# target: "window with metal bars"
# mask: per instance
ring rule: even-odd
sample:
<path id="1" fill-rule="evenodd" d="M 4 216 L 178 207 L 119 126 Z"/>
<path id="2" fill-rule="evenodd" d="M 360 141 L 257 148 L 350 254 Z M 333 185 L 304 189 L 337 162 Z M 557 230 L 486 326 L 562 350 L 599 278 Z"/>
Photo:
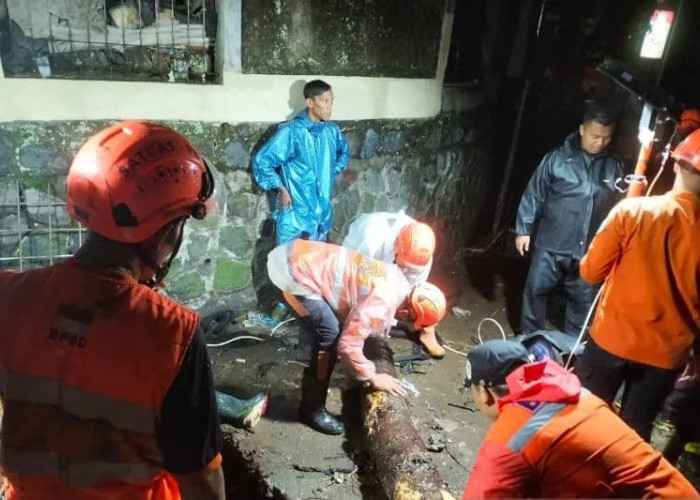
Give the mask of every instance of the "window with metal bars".
<path id="1" fill-rule="evenodd" d="M 218 81 L 214 63 L 217 17 L 214 0 L 0 0 L 0 55 L 6 77 L 21 77 L 153 81 L 209 83 Z"/>
<path id="2" fill-rule="evenodd" d="M 42 267 L 71 256 L 81 246 L 86 229 L 68 217 L 65 207 L 65 202 L 55 194 L 55 189 L 50 182 L 40 185 L 33 182 L 30 186 L 21 181 L 5 182 L 0 191 L 0 271 L 10 269 L 21 271 Z"/>

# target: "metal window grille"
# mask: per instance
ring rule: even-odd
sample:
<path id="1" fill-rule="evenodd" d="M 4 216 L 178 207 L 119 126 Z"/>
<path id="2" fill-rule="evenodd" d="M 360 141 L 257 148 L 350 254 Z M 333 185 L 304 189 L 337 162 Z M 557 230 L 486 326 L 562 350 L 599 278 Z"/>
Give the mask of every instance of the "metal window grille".
<path id="1" fill-rule="evenodd" d="M 7 18 L 3 25 L 10 43 L 1 53 L 6 76 L 58 78 L 137 80 L 208 83 L 218 80 L 214 70 L 215 40 L 217 17 L 213 0 L 0 0 L 7 3 Z"/>
<path id="2" fill-rule="evenodd" d="M 45 188 L 28 187 L 17 180 L 13 185 L 6 185 L 0 200 L 0 270 L 12 269 L 22 271 L 52 264 L 57 261 L 71 256 L 81 246 L 86 230 L 80 225 L 69 218 L 65 208 L 65 202 L 54 195 L 54 189 L 49 182 Z"/>

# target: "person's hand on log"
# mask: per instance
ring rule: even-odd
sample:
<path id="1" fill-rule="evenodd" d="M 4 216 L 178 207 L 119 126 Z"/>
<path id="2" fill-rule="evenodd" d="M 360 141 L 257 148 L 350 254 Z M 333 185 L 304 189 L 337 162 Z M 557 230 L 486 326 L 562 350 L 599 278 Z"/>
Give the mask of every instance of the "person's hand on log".
<path id="1" fill-rule="evenodd" d="M 376 374 L 368 381 L 370 387 L 374 390 L 384 391 L 392 395 L 399 396 L 407 396 L 407 391 L 402 386 L 399 380 L 387 374 Z"/>

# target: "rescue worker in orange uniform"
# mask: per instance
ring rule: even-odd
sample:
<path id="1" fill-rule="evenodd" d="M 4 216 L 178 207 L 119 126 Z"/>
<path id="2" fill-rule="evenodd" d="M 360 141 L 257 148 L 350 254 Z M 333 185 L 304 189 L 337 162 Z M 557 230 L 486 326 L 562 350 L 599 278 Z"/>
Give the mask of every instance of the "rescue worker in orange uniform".
<path id="1" fill-rule="evenodd" d="M 435 233 L 428 224 L 418 222 L 401 211 L 396 213 L 382 212 L 363 214 L 353 221 L 343 242 L 343 246 L 374 259 L 398 265 L 411 285 L 427 282 L 431 270 L 436 243 Z M 437 340 L 435 326 L 425 328 L 418 332 L 412 330 L 409 325 L 401 324 L 401 329 L 422 344 L 428 354 L 433 358 L 440 359 L 445 356 L 445 350 Z"/>
<path id="2" fill-rule="evenodd" d="M 86 239 L 74 257 L 45 268 L 19 273 L 0 273 L 0 394 L 4 408 L 0 439 L 2 472 L 8 479 L 7 499 L 221 499 L 225 497 L 221 457 L 221 440 L 211 368 L 196 313 L 158 294 L 153 288 L 163 280 L 180 245 L 184 224 L 189 217 L 202 219 L 213 209 L 213 177 L 205 161 L 186 138 L 163 125 L 128 120 L 109 127 L 88 138 L 72 163 L 67 180 L 67 211 L 71 217 L 89 229 Z"/>
<path id="3" fill-rule="evenodd" d="M 267 268 L 270 279 L 283 293 L 287 302 L 302 320 L 302 324 L 316 342 L 310 365 L 303 373 L 300 420 L 319 432 L 335 435 L 344 433 L 343 424 L 326 410 L 325 405 L 330 378 L 337 358 L 341 360 L 354 378 L 367 384 L 375 390 L 382 390 L 395 395 L 407 395 L 398 379 L 386 374 L 377 374 L 374 364 L 363 355 L 364 340 L 371 334 L 386 334 L 396 319 L 411 322 L 416 330 L 437 324 L 445 314 L 445 296 L 433 284 L 425 283 L 411 287 L 404 275 L 397 266 L 369 258 L 361 254 L 333 244 L 303 240 L 296 240 L 277 247 L 268 254 Z"/>
<path id="4" fill-rule="evenodd" d="M 695 130 L 673 150 L 675 181 L 671 191 L 661 196 L 629 198 L 618 204 L 611 212 L 596 236 L 581 263 L 581 276 L 590 283 L 605 282 L 597 313 L 590 332 L 591 338 L 576 366 L 576 372 L 585 386 L 611 405 L 618 390 L 625 383 L 620 416 L 645 439 L 649 441 L 653 421 L 673 387 L 675 380 L 689 359 L 692 347 L 699 353 L 700 338 L 700 130 Z"/>
<path id="5" fill-rule="evenodd" d="M 552 360 L 530 363 L 527 350 L 519 342 L 492 340 L 476 347 L 468 356 L 465 382 L 478 408 L 494 421 L 480 449 L 462 499 L 531 497 L 556 498 L 568 497 L 597 498 L 700 498 L 699 494 L 683 476 L 656 451 L 630 428 L 599 398 L 582 388 L 578 378 Z"/>

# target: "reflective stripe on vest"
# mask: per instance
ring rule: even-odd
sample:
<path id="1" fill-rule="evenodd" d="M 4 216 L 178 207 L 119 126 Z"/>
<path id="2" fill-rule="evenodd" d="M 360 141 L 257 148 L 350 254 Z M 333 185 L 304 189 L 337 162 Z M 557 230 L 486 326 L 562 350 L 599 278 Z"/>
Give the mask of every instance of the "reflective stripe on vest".
<path id="1" fill-rule="evenodd" d="M 95 270 L 72 258 L 49 267 L 18 274 L 0 273 L 0 392 L 5 405 L 0 440 L 0 461 L 15 498 L 177 498 L 169 484 L 174 481 L 163 468 L 163 456 L 156 430 L 159 409 L 180 368 L 183 358 L 196 330 L 198 315 L 119 273 Z M 26 303 L 32 303 L 32 310 L 27 314 Z"/>
<path id="2" fill-rule="evenodd" d="M 506 445 L 517 453 L 521 452 L 530 441 L 534 435 L 546 425 L 557 415 L 569 405 L 560 403 L 545 403 L 535 411 L 533 415 L 511 438 Z M 591 392 L 582 387 L 580 396 L 582 398 Z"/>
<path id="3" fill-rule="evenodd" d="M 508 441 L 508 447 L 516 453 L 521 453 L 531 441 L 534 436 L 555 417 L 568 408 L 575 408 L 577 407 L 563 403 L 545 403 L 535 410 L 533 414 Z M 591 393 L 588 389 L 582 387 L 579 401 L 583 398 Z M 522 404 L 527 404 L 527 401 Z"/>
<path id="4" fill-rule="evenodd" d="M 507 446 L 515 452 L 519 453 L 536 433 L 549 422 L 555 416 L 567 406 L 565 404 L 557 403 L 547 403 L 537 410 L 535 414 L 528 420 L 508 442 Z"/>
<path id="5" fill-rule="evenodd" d="M 55 405 L 68 414 L 83 419 L 101 419 L 109 422 L 117 428 L 147 434 L 154 433 L 156 415 L 152 410 L 126 401 L 114 399 L 104 395 L 87 392 L 77 388 L 69 386 L 54 379 L 18 373 L 0 368 L 0 393 L 4 394 L 6 402 L 15 400 L 30 403 Z"/>
<path id="6" fill-rule="evenodd" d="M 4 446 L 1 459 L 4 467 L 13 474 L 25 476 L 41 476 L 54 475 L 77 487 L 85 487 L 107 481 L 138 481 L 151 480 L 162 471 L 161 467 L 144 463 L 118 463 L 102 462 L 70 463 L 64 458 L 53 452 L 34 452 L 18 451 Z"/>

